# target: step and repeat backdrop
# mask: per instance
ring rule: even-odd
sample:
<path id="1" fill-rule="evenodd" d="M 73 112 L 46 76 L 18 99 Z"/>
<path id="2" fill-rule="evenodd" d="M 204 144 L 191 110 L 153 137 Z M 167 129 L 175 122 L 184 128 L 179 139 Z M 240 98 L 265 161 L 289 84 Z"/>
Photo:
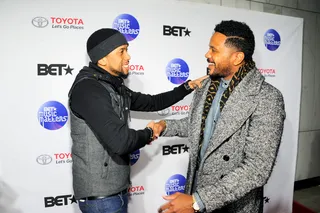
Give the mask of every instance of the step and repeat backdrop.
<path id="1" fill-rule="evenodd" d="M 287 115 L 282 143 L 274 171 L 265 189 L 264 202 L 266 213 L 291 213 L 298 134 L 301 81 L 302 41 L 303 23 L 302 19 L 210 5 L 176 1 L 158 2 L 120 0 L 116 1 L 84 1 L 41 0 L 25 1 L 21 0 L 9 1 L 0 1 L 1 47 L 1 73 L 0 82 L 1 106 L 0 115 L 2 119 L 0 147 L 0 213 L 80 213 L 73 194 L 71 170 L 72 164 L 71 145 L 68 100 L 67 94 L 73 81 L 79 70 L 89 62 L 86 52 L 86 42 L 91 33 L 100 28 L 116 28 L 124 34 L 129 42 L 130 66 L 130 75 L 126 83 L 132 90 L 150 94 L 154 94 L 170 90 L 189 79 L 193 79 L 205 75 L 207 63 L 204 55 L 208 49 L 209 41 L 215 26 L 223 20 L 234 20 L 246 22 L 254 32 L 256 40 L 256 50 L 254 56 L 257 66 L 268 82 L 280 89 L 284 96 Z M 132 186 L 129 190 L 130 200 L 129 213 L 147 213 L 156 212 L 158 207 L 166 202 L 160 196 L 184 190 L 189 146 L 185 139 L 173 138 L 161 138 L 152 144 L 131 154 Z M 144 128 L 150 120 L 158 120 L 166 118 L 179 119 L 188 115 L 189 107 L 193 93 L 178 103 L 162 111 L 150 113 L 142 113 L 132 112 L 131 127 L 135 129 Z"/>

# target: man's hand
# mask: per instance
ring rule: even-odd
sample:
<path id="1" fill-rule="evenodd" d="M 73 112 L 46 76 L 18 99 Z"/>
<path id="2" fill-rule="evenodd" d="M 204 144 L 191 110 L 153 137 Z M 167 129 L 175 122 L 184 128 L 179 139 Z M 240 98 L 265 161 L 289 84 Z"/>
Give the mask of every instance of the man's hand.
<path id="1" fill-rule="evenodd" d="M 189 195 L 177 192 L 177 193 L 174 194 L 169 196 L 163 196 L 164 199 L 171 202 L 169 202 L 163 205 L 158 209 L 158 213 L 193 213 L 195 212 L 192 206 L 193 202 L 193 200 L 192 195 Z"/>
<path id="2" fill-rule="evenodd" d="M 157 139 L 166 128 L 166 122 L 164 120 L 160 120 L 159 122 L 154 123 L 153 132 L 154 130 L 154 138 Z"/>
<path id="3" fill-rule="evenodd" d="M 153 129 L 155 124 L 155 122 L 154 121 L 150 121 L 147 125 L 147 127 L 149 127 Z"/>
<path id="4" fill-rule="evenodd" d="M 204 76 L 194 80 L 189 81 L 188 84 L 191 89 L 201 88 L 202 86 L 202 81 L 208 78 L 209 76 L 210 75 L 206 75 Z"/>

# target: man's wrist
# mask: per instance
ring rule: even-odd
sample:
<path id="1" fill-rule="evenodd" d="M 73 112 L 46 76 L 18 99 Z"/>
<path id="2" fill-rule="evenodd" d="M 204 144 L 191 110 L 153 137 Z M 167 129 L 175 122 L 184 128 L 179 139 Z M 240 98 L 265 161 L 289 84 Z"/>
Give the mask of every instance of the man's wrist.
<path id="1" fill-rule="evenodd" d="M 193 208 L 195 212 L 199 212 L 200 208 L 197 202 L 196 201 L 196 197 L 195 199 L 194 195 L 192 195 L 193 202 L 192 203 L 192 208 Z"/>
<path id="2" fill-rule="evenodd" d="M 185 82 L 184 85 L 184 86 L 187 91 L 191 91 L 194 90 L 190 87 L 189 82 L 192 80 L 189 80 Z"/>
<path id="3" fill-rule="evenodd" d="M 150 137 L 148 142 L 151 142 L 153 139 L 154 133 L 152 128 L 151 127 L 147 127 L 144 129 L 148 129 L 146 130 L 150 131 Z"/>
<path id="4" fill-rule="evenodd" d="M 192 195 L 200 209 L 199 208 L 199 212 L 205 212 L 206 207 L 205 206 L 205 205 L 201 199 L 198 193 L 199 192 L 194 192 Z"/>

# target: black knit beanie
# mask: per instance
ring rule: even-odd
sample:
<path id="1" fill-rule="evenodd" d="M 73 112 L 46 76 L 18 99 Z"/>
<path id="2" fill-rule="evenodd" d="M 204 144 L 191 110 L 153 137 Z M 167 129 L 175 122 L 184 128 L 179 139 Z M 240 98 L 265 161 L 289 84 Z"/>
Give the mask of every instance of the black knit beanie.
<path id="1" fill-rule="evenodd" d="M 114 29 L 108 28 L 104 28 L 94 32 L 88 39 L 87 42 L 87 52 L 90 58 L 93 63 L 97 63 L 97 61 L 109 54 L 111 52 L 118 47 L 122 45 L 128 44 L 127 40 L 126 39 L 123 34 L 122 34 L 118 31 Z"/>

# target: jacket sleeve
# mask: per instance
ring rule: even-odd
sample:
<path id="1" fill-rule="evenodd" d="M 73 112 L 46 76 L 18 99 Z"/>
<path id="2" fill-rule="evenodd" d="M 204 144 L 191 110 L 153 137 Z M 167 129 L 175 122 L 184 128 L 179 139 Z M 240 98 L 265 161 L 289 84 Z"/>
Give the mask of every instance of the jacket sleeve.
<path id="1" fill-rule="evenodd" d="M 126 123 L 120 119 L 113 109 L 110 95 L 100 83 L 94 80 L 87 79 L 78 83 L 74 88 L 70 97 L 70 107 L 73 113 L 78 117 L 84 120 L 95 134 L 101 144 L 113 153 L 120 155 L 128 154 L 144 146 L 149 142 L 151 132 L 147 129 L 141 130 L 137 130 L 130 129 Z"/>
<path id="2" fill-rule="evenodd" d="M 178 87 L 174 88 L 173 90 L 155 95 L 143 94 L 139 92 L 134 92 L 130 90 L 131 96 L 131 110 L 138 111 L 158 111 L 166 108 L 176 103 L 182 99 L 193 91 L 192 89 L 188 90 L 184 87 L 184 83 Z"/>
<path id="3" fill-rule="evenodd" d="M 188 117 L 183 118 L 178 120 L 165 120 L 166 122 L 166 128 L 162 134 L 161 136 L 168 137 L 176 136 L 181 137 L 188 137 Z"/>
<path id="4" fill-rule="evenodd" d="M 244 151 L 245 158 L 241 164 L 235 169 L 218 181 L 205 185 L 199 186 L 197 190 L 198 193 L 206 207 L 206 211 L 211 212 L 237 200 L 244 196 L 252 190 L 265 185 L 270 177 L 277 155 L 282 135 L 285 116 L 284 104 L 282 96 L 280 92 L 275 92 L 266 97 L 261 100 L 256 110 L 251 116 L 248 133 L 246 137 L 246 142 Z"/>

